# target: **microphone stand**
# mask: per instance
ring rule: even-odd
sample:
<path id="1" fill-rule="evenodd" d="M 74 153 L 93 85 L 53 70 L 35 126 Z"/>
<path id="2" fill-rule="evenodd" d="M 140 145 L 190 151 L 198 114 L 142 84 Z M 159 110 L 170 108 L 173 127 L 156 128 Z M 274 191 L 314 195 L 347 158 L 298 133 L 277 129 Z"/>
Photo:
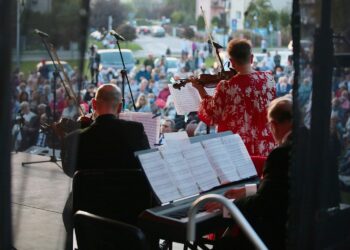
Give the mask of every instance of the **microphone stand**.
<path id="1" fill-rule="evenodd" d="M 56 118 L 56 103 L 57 99 L 56 92 L 56 85 L 58 77 L 63 83 L 63 81 L 62 77 L 59 73 L 58 67 L 57 66 L 54 60 L 50 50 L 47 42 L 44 35 L 38 33 L 45 48 L 53 64 L 55 70 L 53 73 L 53 100 L 54 103 L 53 108 L 53 121 L 51 122 L 54 122 Z M 39 161 L 27 162 L 22 162 L 22 168 L 26 165 L 39 163 L 43 163 L 50 162 L 54 163 L 60 168 L 62 168 L 58 163 L 59 160 L 56 158 L 55 151 L 55 135 L 53 134 L 51 140 L 52 138 L 52 155 L 50 156 L 50 160 Z"/>
<path id="2" fill-rule="evenodd" d="M 126 68 L 121 50 L 119 42 L 119 40 L 115 35 L 116 42 L 120 55 L 123 67 L 122 71 L 121 69 L 122 83 L 122 111 L 124 111 L 125 107 L 125 79 L 128 85 L 132 101 L 134 109 L 136 112 L 136 107 L 129 81 Z"/>

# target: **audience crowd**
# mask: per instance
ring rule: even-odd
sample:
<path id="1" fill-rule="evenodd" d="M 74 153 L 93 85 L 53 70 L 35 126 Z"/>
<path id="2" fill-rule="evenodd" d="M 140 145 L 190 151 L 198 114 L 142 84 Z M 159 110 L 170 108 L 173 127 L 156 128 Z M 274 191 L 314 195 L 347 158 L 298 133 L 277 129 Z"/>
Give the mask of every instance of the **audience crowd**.
<path id="1" fill-rule="evenodd" d="M 162 125 L 161 134 L 165 132 L 187 131 L 190 137 L 206 133 L 206 126 L 199 121 L 195 111 L 184 116 L 177 114 L 174 105 L 174 101 L 169 90 L 170 78 L 181 79 L 187 78 L 192 75 L 198 75 L 202 73 L 217 73 L 217 68 L 208 68 L 205 63 L 209 53 L 207 47 L 192 46 L 193 51 L 183 49 L 175 72 L 168 70 L 166 63 L 166 55 L 156 59 L 150 54 L 142 64 L 128 74 L 130 82 L 131 94 L 128 87 L 125 88 L 125 110 L 140 112 L 149 112 L 160 115 L 162 119 Z M 74 99 L 68 96 L 62 83 L 58 82 L 54 84 L 53 79 L 47 71 L 45 62 L 42 62 L 41 67 L 32 71 L 27 75 L 19 71 L 14 72 L 12 78 L 13 91 L 12 104 L 12 124 L 13 151 L 24 151 L 32 146 L 57 146 L 50 144 L 50 129 L 44 129 L 42 125 L 56 121 L 63 117 L 77 120 L 80 114 Z M 338 139 L 340 147 L 340 171 L 346 175 L 350 175 L 350 101 L 349 97 L 350 85 L 350 71 L 337 71 L 334 77 L 332 93 L 333 97 L 332 102 L 331 129 L 332 136 Z M 267 51 L 264 58 L 260 63 L 254 62 L 254 70 L 273 71 L 276 83 L 276 93 L 278 97 L 291 93 L 294 79 L 294 71 L 291 55 L 286 65 L 281 65 L 281 56 L 276 52 L 271 54 Z M 306 126 L 310 124 L 311 97 L 312 87 L 312 70 L 310 64 L 310 54 L 302 53 L 300 81 L 298 92 L 298 102 L 303 115 L 303 119 Z M 76 68 L 74 73 L 70 78 L 72 88 L 80 102 L 81 109 L 87 114 L 92 111 L 91 100 L 95 96 L 96 85 L 105 84 L 100 81 L 96 82 L 85 76 L 79 82 L 80 74 Z M 121 76 L 116 76 L 109 81 L 120 86 L 122 81 Z M 160 144 L 164 137 L 160 134 Z M 56 97 L 56 101 L 54 104 L 54 92 Z M 132 98 L 135 102 L 135 108 L 132 101 Z M 215 127 L 209 130 L 214 131 Z"/>

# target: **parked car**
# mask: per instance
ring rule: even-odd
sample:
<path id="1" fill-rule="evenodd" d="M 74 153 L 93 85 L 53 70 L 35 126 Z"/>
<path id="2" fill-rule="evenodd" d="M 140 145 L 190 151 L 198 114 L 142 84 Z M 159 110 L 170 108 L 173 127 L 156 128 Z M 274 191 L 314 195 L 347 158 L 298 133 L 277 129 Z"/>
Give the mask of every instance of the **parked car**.
<path id="1" fill-rule="evenodd" d="M 173 74 L 171 75 L 177 74 L 178 70 L 179 59 L 174 57 L 166 57 L 165 60 L 165 68 L 167 75 Z M 156 58 L 154 62 L 155 65 L 159 65 L 161 58 Z"/>
<path id="2" fill-rule="evenodd" d="M 70 64 L 65 61 L 60 61 L 61 65 L 63 66 L 64 70 L 69 78 L 74 74 L 74 71 Z M 55 70 L 55 66 L 54 66 L 52 61 L 45 61 L 46 66 L 47 65 L 49 72 L 49 79 L 50 81 L 53 77 L 53 73 Z M 42 62 L 39 62 L 36 66 L 37 72 L 42 65 Z M 53 62 L 57 65 L 58 70 L 60 71 L 60 67 L 58 66 L 58 62 L 56 61 Z M 63 74 L 60 75 L 63 77 Z"/>
<path id="3" fill-rule="evenodd" d="M 164 37 L 165 35 L 165 29 L 163 27 L 159 26 L 153 26 L 152 29 L 152 36 L 157 37 Z"/>
<path id="4" fill-rule="evenodd" d="M 151 28 L 148 26 L 139 26 L 136 28 L 137 34 L 142 34 L 146 35 L 151 33 Z"/>
<path id="5" fill-rule="evenodd" d="M 118 76 L 121 69 L 122 71 L 123 67 L 123 66 L 120 54 L 118 49 L 101 49 L 103 50 L 98 50 L 98 54 L 100 55 L 100 78 L 102 82 L 106 83 L 110 81 L 110 77 L 112 76 L 113 78 Z M 121 49 L 121 51 L 124 61 L 126 70 L 128 73 L 134 69 L 135 67 L 135 61 L 134 56 L 132 51 L 128 49 Z"/>

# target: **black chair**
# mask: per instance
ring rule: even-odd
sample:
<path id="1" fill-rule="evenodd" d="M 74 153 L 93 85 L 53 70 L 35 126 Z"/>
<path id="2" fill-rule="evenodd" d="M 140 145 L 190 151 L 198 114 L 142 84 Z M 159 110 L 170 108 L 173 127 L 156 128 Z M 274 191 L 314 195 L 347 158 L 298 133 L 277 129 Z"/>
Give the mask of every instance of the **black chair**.
<path id="1" fill-rule="evenodd" d="M 140 213 L 146 209 L 152 207 L 152 193 L 147 180 L 142 171 L 137 169 L 116 169 L 110 170 L 106 169 L 102 170 L 81 170 L 76 172 L 73 178 L 73 213 L 79 210 L 81 210 L 112 219 L 124 222 L 133 225 L 137 225 L 137 218 Z"/>
<path id="2" fill-rule="evenodd" d="M 138 228 L 129 224 L 106 218 L 82 211 L 78 211 L 74 217 L 75 230 L 78 247 L 79 250 L 149 250 L 146 239 L 142 231 Z"/>

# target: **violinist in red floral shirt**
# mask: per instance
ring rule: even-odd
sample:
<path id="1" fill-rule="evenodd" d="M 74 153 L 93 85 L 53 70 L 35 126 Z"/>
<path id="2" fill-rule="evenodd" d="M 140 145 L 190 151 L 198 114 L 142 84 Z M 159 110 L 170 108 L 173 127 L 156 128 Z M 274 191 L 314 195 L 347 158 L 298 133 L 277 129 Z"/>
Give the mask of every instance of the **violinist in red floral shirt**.
<path id="1" fill-rule="evenodd" d="M 273 138 L 267 126 L 267 106 L 275 97 L 275 85 L 274 78 L 271 72 L 262 72 L 254 71 L 251 66 L 253 59 L 252 49 L 249 41 L 244 39 L 234 39 L 229 42 L 227 49 L 231 64 L 238 73 L 228 81 L 222 81 L 217 85 L 214 96 L 209 96 L 203 86 L 197 80 L 193 79 L 192 84 L 198 91 L 202 99 L 198 114 L 200 119 L 208 125 L 216 124 L 218 132 L 227 131 L 231 131 L 240 135 L 244 142 L 250 155 L 261 156 L 266 156 L 275 146 Z"/>

